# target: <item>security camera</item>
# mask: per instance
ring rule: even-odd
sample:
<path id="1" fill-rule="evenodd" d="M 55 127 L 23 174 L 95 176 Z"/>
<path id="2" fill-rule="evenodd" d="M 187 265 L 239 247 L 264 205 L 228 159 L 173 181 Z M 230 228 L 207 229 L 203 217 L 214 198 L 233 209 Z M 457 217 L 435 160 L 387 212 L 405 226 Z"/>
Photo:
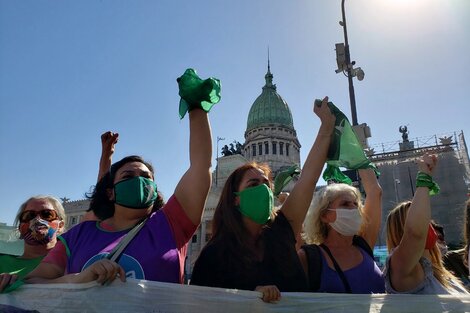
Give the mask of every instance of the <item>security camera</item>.
<path id="1" fill-rule="evenodd" d="M 359 81 L 362 81 L 364 78 L 365 74 L 363 70 L 359 67 L 356 69 L 355 70 L 355 75 Z"/>

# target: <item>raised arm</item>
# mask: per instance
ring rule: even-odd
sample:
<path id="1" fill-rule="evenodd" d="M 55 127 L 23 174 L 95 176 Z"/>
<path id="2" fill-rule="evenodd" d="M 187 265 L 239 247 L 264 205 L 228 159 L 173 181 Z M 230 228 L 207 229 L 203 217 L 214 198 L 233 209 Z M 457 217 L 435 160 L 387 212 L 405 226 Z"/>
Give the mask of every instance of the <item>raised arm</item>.
<path id="1" fill-rule="evenodd" d="M 118 141 L 119 133 L 115 133 L 108 131 L 101 135 L 101 141 L 102 149 L 99 166 L 98 181 L 108 172 L 112 164 L 112 156 L 115 150 L 115 145 Z"/>
<path id="2" fill-rule="evenodd" d="M 326 160 L 329 146 L 335 123 L 335 117 L 331 112 L 327 104 L 329 97 L 325 97 L 320 106 L 314 105 L 313 111 L 321 119 L 321 125 L 314 143 L 309 153 L 305 162 L 300 176 L 292 191 L 283 204 L 281 210 L 289 222 L 296 236 L 301 230 L 304 219 L 311 202 L 315 188 Z"/>
<path id="3" fill-rule="evenodd" d="M 400 243 L 393 252 L 390 261 L 391 265 L 391 277 L 394 288 L 398 290 L 408 290 L 416 286 L 423 278 L 423 274 L 419 265 L 419 261 L 424 251 L 429 225 L 431 218 L 431 212 L 429 190 L 427 187 L 417 187 L 410 207 L 407 214 L 404 226 L 404 232 Z M 418 161 L 418 170 L 431 176 L 437 162 L 436 156 L 431 156 L 427 155 Z"/>
<path id="4" fill-rule="evenodd" d="M 364 202 L 363 212 L 365 219 L 365 223 L 362 228 L 360 234 L 367 242 L 372 249 L 374 247 L 377 240 L 381 224 L 382 210 L 382 190 L 379 184 L 374 170 L 370 169 L 360 169 L 359 172 L 362 184 L 366 193 L 365 204 Z"/>
<path id="5" fill-rule="evenodd" d="M 175 190 L 175 196 L 192 222 L 196 225 L 200 223 L 204 207 L 211 184 L 211 168 L 212 146 L 211 131 L 207 113 L 201 109 L 197 108 L 189 111 L 190 129 L 190 166 L 179 182 Z"/>

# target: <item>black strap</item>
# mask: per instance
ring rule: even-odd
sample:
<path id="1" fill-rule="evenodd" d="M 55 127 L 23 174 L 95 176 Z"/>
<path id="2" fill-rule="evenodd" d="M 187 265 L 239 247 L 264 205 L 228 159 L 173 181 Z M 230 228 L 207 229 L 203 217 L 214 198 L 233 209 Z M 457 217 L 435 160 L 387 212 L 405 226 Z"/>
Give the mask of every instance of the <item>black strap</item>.
<path id="1" fill-rule="evenodd" d="M 319 290 L 321 281 L 322 264 L 321 255 L 320 257 L 321 252 L 319 246 L 314 244 L 310 244 L 308 245 L 304 245 L 301 247 L 304 251 L 307 259 L 308 275 L 309 290 L 314 292 Z"/>
<path id="2" fill-rule="evenodd" d="M 319 246 L 315 244 L 308 244 L 301 247 L 304 251 L 307 258 L 308 276 L 309 290 L 315 292 L 319 290 L 321 283 L 322 265 L 321 250 Z M 366 240 L 359 236 L 355 235 L 353 238 L 353 244 L 363 250 L 374 260 L 373 252 Z"/>
<path id="3" fill-rule="evenodd" d="M 352 293 L 351 287 L 350 286 L 343 272 L 337 263 L 331 252 L 327 246 L 323 244 L 319 245 L 326 251 L 332 261 L 336 271 L 340 277 L 343 283 L 347 293 Z"/>
<path id="4" fill-rule="evenodd" d="M 374 256 L 373 251 L 367 242 L 363 237 L 356 235 L 353 238 L 353 245 L 354 245 L 361 248 L 373 259 L 374 259 Z"/>

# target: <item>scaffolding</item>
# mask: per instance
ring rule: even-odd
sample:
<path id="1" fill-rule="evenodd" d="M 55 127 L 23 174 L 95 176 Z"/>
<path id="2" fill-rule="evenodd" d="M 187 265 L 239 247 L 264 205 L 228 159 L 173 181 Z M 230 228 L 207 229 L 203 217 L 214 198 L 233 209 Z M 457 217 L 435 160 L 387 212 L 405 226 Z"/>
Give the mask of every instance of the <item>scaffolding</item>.
<path id="1" fill-rule="evenodd" d="M 381 173 L 379 180 L 383 190 L 382 209 L 382 229 L 378 244 L 384 246 L 386 234 L 384 226 L 388 212 L 400 202 L 411 200 L 415 191 L 417 169 L 416 160 L 424 154 L 434 154 L 438 156 L 438 165 L 433 176 L 435 181 L 439 184 L 441 190 L 440 194 L 431 198 L 432 210 L 432 217 L 438 223 L 444 226 L 446 241 L 454 246 L 461 245 L 463 238 L 463 222 L 465 201 L 469 198 L 470 174 L 469 157 L 463 132 L 459 133 L 444 134 L 418 138 L 405 144 L 399 141 L 372 146 L 368 151 L 370 159 L 378 168 Z M 380 153 L 374 153 L 379 148 Z"/>

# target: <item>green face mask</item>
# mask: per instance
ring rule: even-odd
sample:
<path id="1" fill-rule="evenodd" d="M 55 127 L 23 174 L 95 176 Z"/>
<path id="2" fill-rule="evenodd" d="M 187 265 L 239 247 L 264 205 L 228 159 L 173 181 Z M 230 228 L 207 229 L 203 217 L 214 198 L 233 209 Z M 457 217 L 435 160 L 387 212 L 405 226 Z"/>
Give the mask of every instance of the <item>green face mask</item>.
<path id="1" fill-rule="evenodd" d="M 155 201 L 157 197 L 157 187 L 155 183 L 150 179 L 140 176 L 136 176 L 119 182 L 114 185 L 115 203 L 123 206 L 129 208 L 138 209 L 142 209 L 147 208 L 152 205 Z"/>
<path id="2" fill-rule="evenodd" d="M 254 187 L 250 187 L 245 189 L 240 192 L 234 192 L 240 198 L 240 202 L 239 209 L 242 214 L 255 222 L 259 224 L 265 224 L 270 218 L 270 214 L 272 210 L 273 206 L 273 192 L 266 184 L 262 184 Z"/>

